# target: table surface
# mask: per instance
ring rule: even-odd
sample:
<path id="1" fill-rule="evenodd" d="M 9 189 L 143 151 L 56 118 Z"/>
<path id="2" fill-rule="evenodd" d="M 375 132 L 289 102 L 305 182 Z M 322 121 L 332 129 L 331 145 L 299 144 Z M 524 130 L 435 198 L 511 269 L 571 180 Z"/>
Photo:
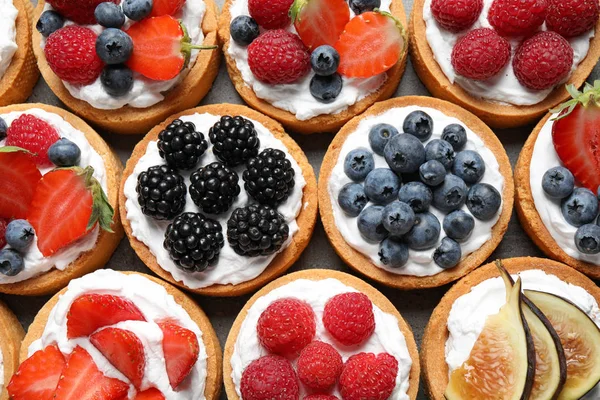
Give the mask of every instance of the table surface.
<path id="1" fill-rule="evenodd" d="M 426 325 L 434 308 L 451 285 L 447 285 L 440 288 L 405 292 L 385 287 L 372 281 L 368 281 L 391 300 L 412 328 L 419 346 Z M 289 272 L 313 268 L 323 268 L 343 271 L 356 275 L 337 255 L 329 243 L 320 220 L 316 224 L 312 239 L 307 248 Z M 251 295 L 234 298 L 211 298 L 194 295 L 193 297 L 209 316 L 223 347 L 232 324 L 238 313 Z M 526 234 L 519 223 L 514 211 L 504 239 L 489 260 L 522 256 L 544 256 Z M 305 135 L 291 134 L 305 152 L 318 177 L 323 157 L 334 135 L 330 134 Z M 200 105 L 226 103 L 245 104 L 235 90 L 222 62 L 219 74 L 211 90 Z M 36 314 L 50 296 L 28 298 L 16 296 L 0 295 L 0 299 L 4 300 L 16 314 L 25 329 L 29 326 Z M 125 236 L 106 267 L 118 270 L 130 270 L 153 274 L 136 255 Z M 506 150 L 513 166 L 516 162 L 520 151 L 533 127 L 528 126 L 519 129 L 495 130 Z M 431 96 L 417 76 L 409 60 L 406 71 L 394 97 L 413 95 Z M 124 163 L 128 160 L 135 145 L 141 140 L 142 136 L 122 136 L 104 132 L 99 132 L 116 151 Z M 41 103 L 64 107 L 41 78 L 28 102 Z M 594 70 L 588 81 L 600 78 L 600 63 Z M 403 0 L 408 15 L 412 8 L 412 0 Z M 417 400 L 426 399 L 422 383 Z M 216 0 L 217 4 L 222 7 L 224 0 Z M 223 391 L 221 398 L 227 399 Z"/>

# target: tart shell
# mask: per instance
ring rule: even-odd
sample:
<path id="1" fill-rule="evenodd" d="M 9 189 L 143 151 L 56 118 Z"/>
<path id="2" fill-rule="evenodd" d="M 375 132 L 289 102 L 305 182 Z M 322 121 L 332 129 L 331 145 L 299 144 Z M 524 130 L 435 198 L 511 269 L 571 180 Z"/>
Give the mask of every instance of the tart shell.
<path id="1" fill-rule="evenodd" d="M 8 307 L 4 303 L 0 303 L 0 350 L 2 354 L 4 370 L 4 384 L 0 389 L 0 400 L 8 400 L 9 396 L 6 387 L 10 381 L 19 364 L 19 350 L 25 333 L 20 323 L 16 317 Z"/>

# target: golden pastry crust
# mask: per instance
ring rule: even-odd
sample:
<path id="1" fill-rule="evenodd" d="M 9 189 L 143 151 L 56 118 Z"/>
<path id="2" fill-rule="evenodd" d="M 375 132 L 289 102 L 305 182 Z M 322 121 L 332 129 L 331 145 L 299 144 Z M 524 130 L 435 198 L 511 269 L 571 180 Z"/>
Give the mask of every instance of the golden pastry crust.
<path id="1" fill-rule="evenodd" d="M 121 134 L 143 134 L 172 114 L 195 106 L 201 101 L 211 88 L 218 73 L 220 62 L 220 53 L 218 49 L 200 51 L 193 66 L 183 80 L 167 93 L 162 101 L 150 107 L 144 108 L 137 108 L 126 106 L 116 110 L 103 110 L 95 108 L 85 101 L 74 98 L 65 87 L 61 80 L 54 74 L 47 62 L 43 50 L 40 45 L 43 36 L 34 30 L 33 35 L 33 49 L 37 59 L 39 68 L 44 78 L 56 96 L 77 115 L 104 129 Z M 207 7 L 202 26 L 205 37 L 202 46 L 218 46 L 217 29 L 218 9 L 213 0 L 204 0 Z M 38 20 L 44 8 L 45 0 L 40 0 L 34 13 L 34 21 Z"/>
<path id="2" fill-rule="evenodd" d="M 0 350 L 2 355 L 4 372 L 4 385 L 0 385 L 0 400 L 9 400 L 9 396 L 6 387 L 10 381 L 19 364 L 19 350 L 25 333 L 19 321 L 9 308 L 5 304 L 0 302 Z"/>
<path id="3" fill-rule="evenodd" d="M 238 315 L 230 331 L 225 345 L 223 375 L 227 397 L 231 400 L 239 400 L 232 377 L 231 359 L 240 330 L 249 310 L 259 298 L 263 297 L 273 290 L 299 279 L 306 279 L 316 281 L 332 278 L 338 280 L 344 284 L 351 287 L 368 296 L 371 301 L 384 312 L 397 318 L 399 327 L 406 340 L 410 357 L 413 362 L 409 377 L 409 386 L 407 394 L 411 400 L 416 399 L 419 386 L 420 366 L 417 346 L 411 328 L 391 302 L 380 292 L 365 282 L 351 275 L 339 271 L 319 269 L 310 269 L 289 274 L 269 284 L 256 293 L 246 304 Z"/>
<path id="4" fill-rule="evenodd" d="M 275 107 L 268 102 L 258 98 L 252 88 L 247 85 L 244 81 L 234 59 L 229 55 L 228 51 L 231 37 L 230 32 L 231 15 L 230 10 L 233 0 L 226 0 L 219 21 L 219 28 L 218 32 L 220 40 L 223 45 L 223 50 L 229 75 L 236 89 L 240 95 L 249 106 L 273 118 L 278 121 L 291 131 L 306 134 L 322 132 L 336 132 L 348 121 L 355 116 L 360 114 L 376 102 L 388 99 L 395 93 L 405 69 L 408 56 L 407 50 L 399 62 L 387 72 L 388 78 L 379 90 L 366 97 L 338 114 L 321 115 L 304 121 L 298 120 L 292 113 Z M 406 16 L 402 1 L 393 0 L 391 6 L 391 13 L 400 21 L 407 32 Z"/>
<path id="5" fill-rule="evenodd" d="M 63 271 L 53 269 L 38 276 L 21 282 L 6 284 L 0 284 L 0 292 L 17 295 L 36 296 L 51 294 L 65 287 L 71 280 L 84 275 L 104 266 L 113 254 L 124 235 L 118 210 L 118 193 L 123 167 L 118 157 L 102 138 L 88 125 L 84 121 L 72 114 L 62 109 L 44 104 L 23 104 L 0 108 L 0 114 L 16 111 L 26 111 L 35 108 L 41 109 L 50 113 L 57 114 L 76 129 L 84 133 L 88 142 L 103 159 L 106 171 L 108 191 L 107 195 L 110 203 L 115 211 L 112 227 L 113 233 L 100 230 L 95 248 L 90 251 L 83 253 Z"/>
<path id="6" fill-rule="evenodd" d="M 124 274 L 133 275 L 140 275 L 165 288 L 168 294 L 174 297 L 175 301 L 184 308 L 191 318 L 198 326 L 202 333 L 202 340 L 207 353 L 207 372 L 205 392 L 206 399 L 211 400 L 218 399 L 221 391 L 222 381 L 222 351 L 216 334 L 208 318 L 202 309 L 190 298 L 185 294 L 176 288 L 161 280 L 145 274 L 134 272 L 123 272 Z M 58 301 L 60 297 L 69 288 L 64 288 L 47 302 L 39 312 L 30 326 L 24 339 L 20 349 L 20 361 L 23 362 L 28 358 L 28 349 L 31 344 L 42 336 L 48 320 L 50 313 Z"/>
<path id="7" fill-rule="evenodd" d="M 445 345 L 448 338 L 447 322 L 450 311 L 455 301 L 460 297 L 469 292 L 476 285 L 486 280 L 500 275 L 494 263 L 490 263 L 473 272 L 454 285 L 446 294 L 435 309 L 425 330 L 421 348 L 421 364 L 423 368 L 423 376 L 426 392 L 431 400 L 445 400 L 444 394 L 448 381 L 448 367 L 445 360 Z M 600 289 L 590 280 L 580 273 L 565 265 L 548 259 L 528 257 L 521 257 L 502 260 L 504 266 L 511 273 L 517 273 L 525 270 L 540 269 L 559 278 L 564 281 L 583 288 L 588 292 L 600 303 Z"/>
<path id="8" fill-rule="evenodd" d="M 340 257 L 353 269 L 387 286 L 407 290 L 437 287 L 458 279 L 476 268 L 486 260 L 498 245 L 506 232 L 512 211 L 514 198 L 514 187 L 510 162 L 502 145 L 493 132 L 476 116 L 457 106 L 447 102 L 429 97 L 408 96 L 389 100 L 374 105 L 368 111 L 352 120 L 340 130 L 331 143 L 322 163 L 319 181 L 319 198 L 321 219 L 330 242 Z M 345 240 L 336 226 L 328 186 L 332 171 L 338 160 L 343 144 L 348 136 L 355 131 L 363 118 L 379 115 L 392 108 L 408 107 L 415 106 L 433 108 L 458 119 L 480 137 L 487 148 L 493 152 L 499 164 L 500 171 L 505 180 L 504 189 L 502 194 L 503 202 L 501 215 L 492 230 L 492 238 L 464 259 L 455 267 L 433 276 L 423 277 L 393 274 L 373 264 L 369 258 L 351 247 Z"/>
<path id="9" fill-rule="evenodd" d="M 560 85 L 544 100 L 537 104 L 529 106 L 517 106 L 498 103 L 477 98 L 471 95 L 456 84 L 451 84 L 437 63 L 434 57 L 426 37 L 426 25 L 423 19 L 423 11 L 425 0 L 415 0 L 413 4 L 413 10 L 410 20 L 410 48 L 413 65 L 418 75 L 433 96 L 446 100 L 461 106 L 471 111 L 493 128 L 509 128 L 521 126 L 534 122 L 540 118 L 551 108 L 567 100 L 570 96 L 566 90 L 565 85 Z M 573 73 L 566 84 L 574 84 L 577 88 L 583 84 L 592 71 L 600 55 L 600 38 L 597 34 L 591 41 L 589 51 L 587 56 Z M 600 31 L 600 20 L 595 29 Z"/>
<path id="10" fill-rule="evenodd" d="M 155 273 L 171 283 L 192 292 L 208 296 L 227 297 L 243 295 L 252 291 L 283 274 L 299 257 L 308 244 L 312 235 L 316 221 L 318 205 L 317 194 L 317 184 L 313 169 L 302 150 L 291 137 L 287 135 L 279 123 L 245 106 L 229 104 L 205 106 L 185 111 L 169 118 L 151 131 L 146 136 L 135 148 L 131 157 L 127 163 L 121 185 L 119 202 L 122 222 L 131 245 L 143 262 Z M 131 226 L 127 218 L 126 199 L 124 192 L 125 182 L 132 173 L 138 161 L 145 153 L 149 142 L 158 140 L 158 134 L 172 121 L 180 116 L 197 114 L 206 113 L 217 115 L 240 115 L 258 122 L 265 126 L 278 139 L 282 141 L 302 170 L 306 182 L 302 201 L 304 205 L 296 219 L 299 229 L 289 246 L 275 257 L 265 271 L 260 275 L 252 280 L 235 285 L 214 285 L 199 289 L 189 289 L 182 283 L 175 280 L 170 273 L 164 270 L 157 262 L 156 258 L 145 244 L 137 240 L 133 234 Z"/>

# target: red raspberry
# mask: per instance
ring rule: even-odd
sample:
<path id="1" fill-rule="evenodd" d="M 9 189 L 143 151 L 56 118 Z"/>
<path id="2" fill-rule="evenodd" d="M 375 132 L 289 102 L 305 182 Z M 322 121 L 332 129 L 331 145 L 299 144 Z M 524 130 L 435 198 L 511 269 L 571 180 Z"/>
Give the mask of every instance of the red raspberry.
<path id="1" fill-rule="evenodd" d="M 431 10 L 434 17 L 439 24 L 444 28 L 452 32 L 459 32 L 472 26 L 479 17 L 483 7 L 483 0 L 432 0 L 431 5 Z"/>
<path id="2" fill-rule="evenodd" d="M 248 7 L 252 19 L 253 17 L 260 26 L 266 29 L 278 29 L 287 27 L 290 24 L 291 20 L 289 12 L 294 0 L 248 0 Z"/>
<path id="3" fill-rule="evenodd" d="M 568 41 L 555 32 L 548 31 L 539 33 L 524 41 L 516 52 L 513 61 L 513 67 L 516 77 L 522 85 L 530 89 L 537 90 L 542 90 L 550 88 L 562 82 L 568 75 L 571 70 L 573 63 L 574 52 Z"/>
<path id="4" fill-rule="evenodd" d="M 338 341 L 343 344 L 348 346 L 361 344 L 371 336 L 375 328 L 375 323 L 372 303 L 368 297 L 361 293 L 345 293 L 336 296 L 329 300 L 325 307 L 323 315 L 323 323 L 328 332 Z"/>
<path id="5" fill-rule="evenodd" d="M 478 80 L 486 80 L 498 74 L 509 62 L 511 55 L 511 44 L 492 29 L 488 28 L 480 28 L 471 31 L 460 39 L 455 45 L 452 52 L 451 61 L 454 68 L 458 74 L 471 79 Z"/>
<path id="6" fill-rule="evenodd" d="M 298 36 L 284 30 L 274 30 L 265 32 L 251 43 L 248 48 L 248 60 L 249 66 L 256 78 L 265 83 L 270 84 L 285 84 L 295 82 L 306 75 L 310 70 L 310 56 L 309 51 Z"/>
<path id="7" fill-rule="evenodd" d="M 299 396 L 299 386 L 296 374 L 290 362 L 286 359 L 282 357 L 274 355 L 268 355 L 252 362 L 243 372 L 240 387 L 243 400 L 297 400 Z"/>
<path id="8" fill-rule="evenodd" d="M 386 353 L 382 353 L 378 355 L 371 353 L 360 353 L 349 358 L 344 366 L 339 383 L 341 396 L 345 400 L 360 400 L 364 399 L 375 400 L 386 400 L 391 394 L 395 387 L 398 370 L 398 361 L 392 356 Z"/>
<path id="9" fill-rule="evenodd" d="M 599 20 L 600 6 L 598 0 L 549 0 L 548 12 L 546 18 L 546 24 L 549 30 L 555 31 L 565 37 L 572 37 L 580 35 L 592 29 Z"/>
<path id="10" fill-rule="evenodd" d="M 6 246 L 7 243 L 6 242 L 5 235 L 6 229 L 8 222 L 9 221 L 1 218 L 0 219 L 0 249 L 1 249 Z"/>
<path id="11" fill-rule="evenodd" d="M 303 400 L 339 400 L 336 396 L 324 394 L 314 394 L 306 396 L 305 396 Z"/>
<path id="12" fill-rule="evenodd" d="M 99 4 L 106 1 L 112 2 L 116 4 L 120 4 L 121 0 L 48 0 L 48 2 L 52 7 L 66 18 L 71 20 L 78 24 L 84 25 L 85 24 L 95 24 L 96 22 L 94 15 L 94 11 Z"/>
<path id="13" fill-rule="evenodd" d="M 307 303 L 293 298 L 286 298 L 275 301 L 263 312 L 259 318 L 257 326 L 257 331 L 260 342 L 267 350 L 273 353 L 283 355 L 296 355 L 313 340 L 316 330 L 316 318 L 312 309 Z"/>
<path id="14" fill-rule="evenodd" d="M 491 25 L 503 36 L 525 36 L 533 33 L 543 24 L 546 16 L 548 3 L 547 0 L 494 0 L 489 11 L 488 18 Z"/>
<path id="15" fill-rule="evenodd" d="M 78 84 L 85 85 L 93 83 L 98 77 L 102 71 L 104 64 L 96 53 L 96 40 L 97 36 L 91 29 L 74 25 L 72 25 L 62 28 L 50 35 L 46 43 L 44 50 L 47 61 L 54 73 L 62 80 L 74 84 Z"/>
<path id="16" fill-rule="evenodd" d="M 303 349 L 298 360 L 297 367 L 298 376 L 301 382 L 307 387 L 315 391 L 327 391 L 335 385 L 341 373 L 343 365 L 342 357 L 334 347 L 329 344 L 320 341 L 316 341 L 311 343 Z"/>
<path id="17" fill-rule="evenodd" d="M 46 122 L 30 114 L 23 114 L 17 119 L 13 121 L 7 131 L 6 146 L 17 146 L 35 153 L 34 159 L 37 165 L 46 167 L 52 165 L 48 158 L 47 154 L 48 150 L 60 137 L 55 128 Z"/>

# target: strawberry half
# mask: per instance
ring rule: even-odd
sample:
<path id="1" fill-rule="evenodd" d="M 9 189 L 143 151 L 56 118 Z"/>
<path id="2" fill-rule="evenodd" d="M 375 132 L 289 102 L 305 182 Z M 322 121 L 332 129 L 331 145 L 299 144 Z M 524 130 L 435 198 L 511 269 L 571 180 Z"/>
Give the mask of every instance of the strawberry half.
<path id="1" fill-rule="evenodd" d="M 350 18 L 350 10 L 345 0 L 296 0 L 290 10 L 290 14 L 297 32 L 305 45 L 311 50 L 323 45 L 327 45 L 334 46 L 338 40 Z"/>
<path id="2" fill-rule="evenodd" d="M 165 400 L 164 396 L 159 390 L 155 388 L 151 388 L 143 392 L 140 392 L 136 394 L 135 400 Z"/>
<path id="3" fill-rule="evenodd" d="M 340 64 L 338 70 L 343 76 L 366 78 L 380 74 L 392 68 L 400 59 L 406 48 L 405 31 L 400 22 L 387 12 L 377 11 L 373 12 L 366 12 L 355 17 L 347 24 L 338 42 L 334 46 L 340 55 Z"/>
<path id="4" fill-rule="evenodd" d="M 65 367 L 65 359 L 63 355 L 56 345 L 52 345 L 36 352 L 22 363 L 6 388 L 12 400 L 52 400 L 61 376 Z"/>
<path id="5" fill-rule="evenodd" d="M 173 16 L 177 13 L 182 9 L 184 5 L 186 0 L 153 0 L 153 7 L 149 17 L 155 17 L 167 15 Z"/>
<path id="6" fill-rule="evenodd" d="M 192 331 L 181 327 L 170 321 L 163 321 L 158 324 L 163 333 L 163 349 L 168 376 L 172 388 L 176 389 L 181 383 L 190 373 L 198 358 L 199 352 L 199 345 L 197 337 Z"/>
<path id="7" fill-rule="evenodd" d="M 29 152 L 21 148 L 5 146 L 0 148 L 0 217 L 8 219 L 25 219 L 34 195 L 36 187 L 42 176 Z"/>

